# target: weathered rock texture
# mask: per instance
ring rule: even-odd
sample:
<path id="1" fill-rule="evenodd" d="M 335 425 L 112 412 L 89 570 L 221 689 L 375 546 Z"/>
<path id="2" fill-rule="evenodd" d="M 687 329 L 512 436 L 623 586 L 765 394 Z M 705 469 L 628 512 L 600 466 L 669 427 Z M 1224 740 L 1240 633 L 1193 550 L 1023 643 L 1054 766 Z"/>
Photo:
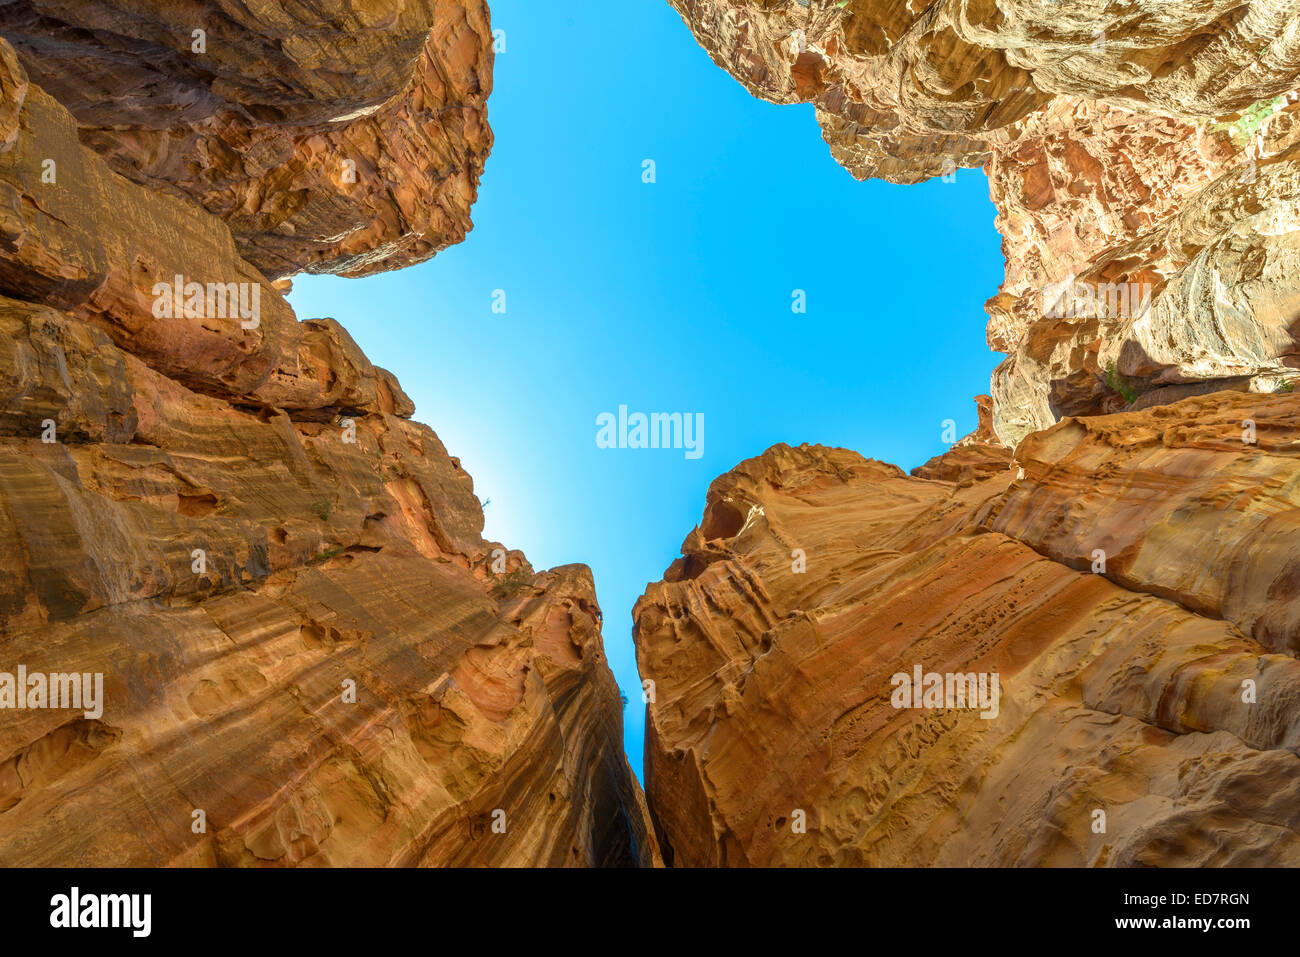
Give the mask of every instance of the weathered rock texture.
<path id="1" fill-rule="evenodd" d="M 1300 301 L 1300 231 L 1300 133 L 1294 104 L 1276 104 L 1282 111 L 1271 115 L 1247 153 L 1224 156 L 1212 127 L 1178 127 L 1174 121 L 1150 120 L 1072 135 L 1068 145 L 1030 138 L 1017 152 L 995 158 L 989 168 L 1009 268 L 1002 290 L 988 303 L 990 344 L 1011 354 L 993 375 L 997 434 L 1010 443 L 1064 415 L 1116 411 L 1142 400 L 1142 406 L 1220 388 L 1268 393 L 1290 379 L 1300 362 L 1296 319 Z M 1045 178 L 1062 185 L 1032 199 L 1032 181 Z M 1110 140 L 1108 149 L 1090 137 Z"/>
<path id="2" fill-rule="evenodd" d="M 1086 3 L 1064 0 L 955 0 L 909 5 L 872 0 L 670 0 L 712 58 L 755 94 L 776 103 L 812 102 L 833 156 L 855 176 L 909 184 L 959 167 L 986 166 L 1008 267 L 1003 287 L 987 304 L 989 346 L 1009 355 L 993 375 L 993 427 L 1007 446 L 1065 416 L 1117 411 L 1149 394 L 1148 405 L 1218 388 L 1270 393 L 1300 366 L 1296 324 L 1297 222 L 1300 215 L 1300 139 L 1293 92 L 1300 84 L 1300 7 L 1292 0 L 1213 0 L 1203 3 Z"/>
<path id="3" fill-rule="evenodd" d="M 1138 412 L 1066 420 L 1026 439 L 1000 469 L 961 472 L 968 445 L 918 470 L 923 479 L 839 448 L 776 446 L 713 482 L 703 517 L 662 582 L 650 585 L 634 612 L 639 665 L 657 692 L 647 711 L 646 784 L 667 861 L 680 865 L 1300 865 L 1300 404 L 1300 397 L 1220 392 Z M 937 673 L 997 673 L 1002 693 L 995 718 L 958 706 L 928 710 L 893 706 L 894 676 L 918 667 Z"/>
<path id="4" fill-rule="evenodd" d="M 120 38 L 166 33 L 154 20 L 168 5 L 43 4 L 35 20 L 7 5 L 3 17 L 24 24 L 23 56 L 80 108 L 80 123 L 27 74 L 11 46 L 0 47 L 0 241 L 0 673 L 103 673 L 102 715 L 80 708 L 0 709 L 0 865 L 630 865 L 658 860 L 642 796 L 622 752 L 622 702 L 604 657 L 592 577 L 583 565 L 535 572 L 521 554 L 482 539 L 483 514 L 470 479 L 429 428 L 409 421 L 414 408 L 390 374 L 373 366 L 334 320 L 299 321 L 263 272 L 269 253 L 344 269 L 403 263 L 464 231 L 459 212 L 420 239 L 402 219 L 400 195 L 351 201 L 319 184 L 303 130 L 362 104 L 380 104 L 368 136 L 398 136 L 393 115 L 415 124 L 424 147 L 400 146 L 404 172 L 439 183 L 447 172 L 432 155 L 464 156 L 465 142 L 417 118 L 434 107 L 429 86 L 458 63 L 458 90 L 486 93 L 485 11 L 479 2 L 394 6 L 385 16 L 348 15 L 344 31 L 296 32 L 280 5 L 259 5 L 246 16 L 297 36 L 298 47 L 274 39 L 203 71 Z M 156 283 L 243 283 L 260 293 L 256 323 L 213 312 L 160 316 Z M 379 225 L 362 241 L 278 246 L 274 238 L 333 233 L 336 214 Z M 297 190 L 303 199 L 281 210 L 307 230 L 274 230 L 257 218 Z M 109 89 L 126 95 L 120 124 L 90 93 Z M 207 49 L 234 57 L 218 40 L 231 23 L 212 14 Z M 301 170 L 277 161 L 279 146 L 305 151 Z M 476 109 L 455 105 L 443 120 L 478 124 Z M 238 156 L 227 137 L 256 121 Z M 352 70 L 360 76 L 355 101 L 339 94 Z M 470 176 L 449 209 L 468 211 Z M 224 195 L 245 213 L 215 217 Z"/>
<path id="5" fill-rule="evenodd" d="M 492 139 L 485 112 L 492 76 L 492 39 L 486 0 L 399 0 L 342 4 L 318 2 L 179 3 L 163 0 L 104 3 L 81 0 L 3 0 L 0 4 L 0 33 L 13 45 L 32 80 L 73 113 L 82 141 L 94 148 L 114 171 L 144 185 L 190 197 L 227 223 L 242 256 L 272 278 L 305 271 L 360 275 L 417 263 L 463 238 L 470 227 L 470 210 Z"/>

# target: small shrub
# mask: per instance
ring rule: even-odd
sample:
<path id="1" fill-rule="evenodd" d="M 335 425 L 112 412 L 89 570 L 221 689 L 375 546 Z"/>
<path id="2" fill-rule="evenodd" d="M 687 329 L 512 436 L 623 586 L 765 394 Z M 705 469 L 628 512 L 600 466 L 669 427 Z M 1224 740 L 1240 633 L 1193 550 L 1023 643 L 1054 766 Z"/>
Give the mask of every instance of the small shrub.
<path id="1" fill-rule="evenodd" d="M 491 587 L 491 592 L 495 597 L 504 598 L 529 588 L 532 584 L 533 574 L 525 567 L 520 567 L 499 576 Z"/>
<path id="2" fill-rule="evenodd" d="M 312 564 L 322 563 L 340 555 L 344 550 L 342 546 L 334 546 L 315 556 L 309 561 Z"/>
<path id="3" fill-rule="evenodd" d="M 1106 384 L 1113 391 L 1119 394 L 1131 405 L 1137 398 L 1139 394 L 1125 379 L 1122 375 L 1118 374 L 1114 363 L 1110 363 L 1106 371 Z"/>
<path id="4" fill-rule="evenodd" d="M 1258 102 L 1247 108 L 1236 120 L 1229 123 L 1213 122 L 1212 129 L 1219 131 L 1226 131 L 1234 145 L 1243 149 L 1265 124 L 1287 101 L 1284 95 Z"/>

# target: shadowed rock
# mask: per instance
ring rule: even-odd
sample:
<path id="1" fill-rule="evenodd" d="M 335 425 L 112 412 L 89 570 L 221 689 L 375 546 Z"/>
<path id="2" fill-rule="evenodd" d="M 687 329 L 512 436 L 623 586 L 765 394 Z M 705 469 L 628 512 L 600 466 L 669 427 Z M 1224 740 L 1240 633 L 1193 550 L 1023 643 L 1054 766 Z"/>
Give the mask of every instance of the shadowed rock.
<path id="1" fill-rule="evenodd" d="M 32 78 L 75 116 L 80 137 L 115 171 L 155 191 L 187 196 L 228 224 L 241 255 L 272 279 L 306 270 L 357 276 L 418 263 L 464 238 L 492 137 L 485 113 L 494 62 L 488 8 L 484 0 L 400 0 L 396 3 L 190 4 L 151 0 L 123 5 L 66 0 L 12 0 L 0 4 L 0 33 L 13 45 Z"/>

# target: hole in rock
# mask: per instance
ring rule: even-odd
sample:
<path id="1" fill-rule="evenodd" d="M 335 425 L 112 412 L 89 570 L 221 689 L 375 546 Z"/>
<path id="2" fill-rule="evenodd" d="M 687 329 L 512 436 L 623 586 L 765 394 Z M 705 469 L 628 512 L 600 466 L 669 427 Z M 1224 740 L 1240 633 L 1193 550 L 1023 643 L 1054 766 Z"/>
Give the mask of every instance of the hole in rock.
<path id="1" fill-rule="evenodd" d="M 744 526 L 746 516 L 735 506 L 728 502 L 716 500 L 707 507 L 701 527 L 701 532 L 706 540 L 721 539 L 729 539 L 735 537 Z"/>
<path id="2" fill-rule="evenodd" d="M 177 509 L 179 513 L 188 517 L 204 517 L 216 511 L 219 502 L 213 493 L 188 494 L 179 492 Z"/>

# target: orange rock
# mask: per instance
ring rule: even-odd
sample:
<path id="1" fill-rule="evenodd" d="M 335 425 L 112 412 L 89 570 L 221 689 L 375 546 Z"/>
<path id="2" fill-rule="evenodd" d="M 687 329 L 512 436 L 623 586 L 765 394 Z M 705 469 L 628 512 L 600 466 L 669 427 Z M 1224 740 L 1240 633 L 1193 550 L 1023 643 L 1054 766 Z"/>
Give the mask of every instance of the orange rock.
<path id="1" fill-rule="evenodd" d="M 917 478 L 839 448 L 776 446 L 713 482 L 701 525 L 686 538 L 682 555 L 636 604 L 634 632 L 642 676 L 654 681 L 655 701 L 647 709 L 646 784 L 666 860 L 675 865 L 1292 865 L 1300 861 L 1300 664 L 1295 659 L 1300 603 L 1289 584 L 1300 565 L 1294 516 L 1300 515 L 1300 398 L 1220 393 L 1136 413 L 1066 421 L 1021 443 L 1011 468 L 951 481 Z M 895 707 L 896 678 L 919 667 L 926 673 L 999 679 L 1000 697 L 993 717 L 952 698 L 938 708 Z M 1254 421 L 1256 444 L 1242 443 L 1245 420 Z"/>
<path id="2" fill-rule="evenodd" d="M 74 114 L 81 138 L 117 172 L 156 191 L 186 195 L 227 223 L 242 256 L 272 279 L 306 270 L 357 276 L 418 263 L 464 238 L 492 137 L 485 112 L 492 79 L 492 37 L 486 0 L 416 0 L 337 4 L 309 2 L 195 6 L 150 0 L 123 9 L 114 4 L 55 0 L 38 4 L 14 3 L 0 8 L 0 29 L 37 83 Z"/>
<path id="3" fill-rule="evenodd" d="M 463 234 L 487 131 L 476 127 L 487 85 L 486 12 L 482 4 L 436 4 L 440 19 L 429 29 L 430 4 L 400 4 L 396 22 L 374 17 L 354 43 L 346 29 L 297 34 L 278 5 L 249 13 L 272 32 L 231 51 L 225 20 L 210 20 L 209 48 L 226 61 L 191 117 L 142 133 L 195 91 L 195 71 L 172 58 L 119 58 L 112 51 L 168 28 L 105 5 L 77 4 L 51 8 L 17 42 L 80 111 L 80 124 L 27 74 L 7 42 L 0 47 L 0 282 L 0 864 L 37 866 L 290 865 L 652 865 L 660 861 L 644 798 L 622 751 L 622 701 L 604 656 L 593 582 L 585 565 L 535 572 L 521 553 L 482 539 L 483 513 L 469 477 L 428 427 L 409 421 L 414 407 L 390 374 L 373 366 L 333 318 L 299 323 L 270 274 L 277 263 L 360 272 L 413 261 Z M 252 122 L 267 153 L 241 142 L 242 162 L 279 157 L 271 146 L 320 151 L 331 134 L 301 132 L 356 104 L 338 93 L 339 70 L 358 68 L 357 96 L 381 109 L 339 129 L 382 165 L 381 139 L 412 165 L 402 190 L 345 198 L 288 160 L 265 178 L 229 167 L 231 138 Z M 10 707 L 3 677 L 21 665 L 31 674 L 102 674 L 103 709 Z M 165 307 L 174 278 L 257 289 L 257 322 L 200 309 L 197 316 Z M 53 29 L 59 12 L 94 24 L 52 50 L 34 29 Z M 172 79 L 106 105 L 86 98 L 125 89 L 142 72 Z M 215 160 L 165 184 L 179 151 Z M 374 224 L 326 244 L 311 232 L 336 233 L 339 216 Z M 433 181 L 428 209 L 407 222 L 400 208 Z M 262 190 L 298 205 L 275 212 L 254 200 Z M 226 196 L 249 215 L 212 215 Z M 126 154 L 143 142 L 154 142 L 138 164 Z"/>
<path id="4" fill-rule="evenodd" d="M 1001 473 L 1011 466 L 1012 452 L 1001 445 L 992 425 L 992 399 L 986 395 L 976 396 L 978 419 L 976 431 L 958 441 L 946 452 L 913 469 L 910 474 L 921 478 L 941 480 L 964 484 Z"/>

